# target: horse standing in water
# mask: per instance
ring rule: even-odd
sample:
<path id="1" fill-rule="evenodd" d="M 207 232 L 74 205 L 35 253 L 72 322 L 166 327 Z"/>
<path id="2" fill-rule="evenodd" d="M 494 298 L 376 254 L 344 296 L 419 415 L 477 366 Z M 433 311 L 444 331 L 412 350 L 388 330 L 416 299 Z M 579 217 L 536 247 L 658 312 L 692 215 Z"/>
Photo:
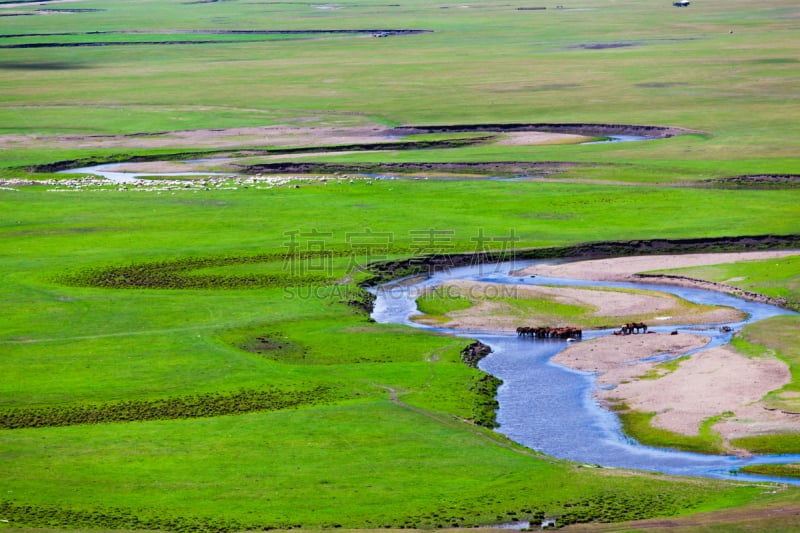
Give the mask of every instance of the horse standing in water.
<path id="1" fill-rule="evenodd" d="M 642 322 L 632 323 L 623 324 L 619 330 L 614 332 L 614 335 L 626 335 L 639 333 L 640 329 L 642 333 L 647 333 L 648 326 Z"/>

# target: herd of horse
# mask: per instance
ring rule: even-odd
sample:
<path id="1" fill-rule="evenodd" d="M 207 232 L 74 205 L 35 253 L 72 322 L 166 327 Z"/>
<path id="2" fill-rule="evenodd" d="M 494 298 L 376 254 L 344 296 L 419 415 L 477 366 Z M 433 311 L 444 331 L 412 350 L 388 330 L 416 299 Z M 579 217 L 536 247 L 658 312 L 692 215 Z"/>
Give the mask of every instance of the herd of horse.
<path id="1" fill-rule="evenodd" d="M 641 331 L 643 333 L 647 333 L 648 326 L 644 323 L 639 322 L 637 323 L 631 323 L 623 324 L 620 330 L 614 331 L 614 335 L 626 335 L 638 333 Z"/>
<path id="2" fill-rule="evenodd" d="M 549 327 L 535 327 L 521 326 L 516 328 L 516 332 L 518 336 L 523 337 L 546 339 L 557 339 L 576 340 L 582 338 L 582 331 L 580 328 L 568 326 L 555 328 Z M 645 323 L 639 322 L 623 324 L 620 329 L 613 332 L 614 335 L 626 335 L 642 333 L 647 333 L 648 327 Z"/>
<path id="3" fill-rule="evenodd" d="M 582 330 L 574 327 L 561 327 L 557 328 L 545 327 L 531 327 L 521 326 L 516 329 L 517 335 L 525 337 L 540 338 L 565 339 L 577 339 L 582 337 Z"/>

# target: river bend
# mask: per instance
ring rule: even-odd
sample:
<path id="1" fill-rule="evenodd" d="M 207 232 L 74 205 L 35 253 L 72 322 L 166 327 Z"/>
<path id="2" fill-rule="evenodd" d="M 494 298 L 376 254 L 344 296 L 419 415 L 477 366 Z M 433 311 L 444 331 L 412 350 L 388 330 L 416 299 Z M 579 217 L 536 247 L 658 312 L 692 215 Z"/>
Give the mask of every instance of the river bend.
<path id="1" fill-rule="evenodd" d="M 503 380 L 498 392 L 497 431 L 519 443 L 548 455 L 587 464 L 661 472 L 666 474 L 783 482 L 800 485 L 800 480 L 738 474 L 737 469 L 750 464 L 800 462 L 800 455 L 764 455 L 747 458 L 707 455 L 643 446 L 623 433 L 617 415 L 599 406 L 594 397 L 595 378 L 593 373 L 577 371 L 549 362 L 552 357 L 569 345 L 566 341 L 548 339 L 532 342 L 507 332 L 451 330 L 426 326 L 412 321 L 411 317 L 419 313 L 415 299 L 425 290 L 451 280 L 467 280 L 526 285 L 549 284 L 565 286 L 597 286 L 648 289 L 671 293 L 696 303 L 734 307 L 748 314 L 746 321 L 727 324 L 735 331 L 747 323 L 792 312 L 775 306 L 743 300 L 727 294 L 699 289 L 662 285 L 514 276 L 509 272 L 534 263 L 518 262 L 458 268 L 438 273 L 415 283 L 389 283 L 374 290 L 376 301 L 372 316 L 377 322 L 402 324 L 477 339 L 491 346 L 493 351 L 478 364 L 481 369 Z M 728 343 L 733 333 L 720 331 L 721 324 L 651 327 L 653 331 L 661 332 L 676 330 L 698 333 L 713 338 L 704 349 Z M 611 333 L 607 331 L 584 331 L 584 340 Z"/>

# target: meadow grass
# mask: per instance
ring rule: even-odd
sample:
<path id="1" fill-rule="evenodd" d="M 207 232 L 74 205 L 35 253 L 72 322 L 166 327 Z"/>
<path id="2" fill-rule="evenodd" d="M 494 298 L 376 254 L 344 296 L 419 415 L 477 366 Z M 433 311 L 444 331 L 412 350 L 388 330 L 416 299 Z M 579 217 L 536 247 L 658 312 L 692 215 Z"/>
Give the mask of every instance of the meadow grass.
<path id="1" fill-rule="evenodd" d="M 461 296 L 453 295 L 441 295 L 434 292 L 428 292 L 417 298 L 417 306 L 418 310 L 426 315 L 426 320 L 432 320 L 445 323 L 448 319 L 445 315 L 451 312 L 471 308 L 475 304 L 472 300 Z"/>
<path id="2" fill-rule="evenodd" d="M 301 230 L 300 251 L 320 235 L 312 229 L 330 231 L 324 247 L 341 254 L 329 267 L 336 278 L 375 259 L 420 252 L 419 230 L 441 227 L 456 227 L 448 246 L 468 252 L 476 243 L 468 238 L 482 228 L 485 236 L 506 236 L 509 221 L 515 218 L 542 229 L 559 220 L 544 240 L 539 230 L 520 232 L 519 246 L 569 243 L 588 232 L 584 217 L 563 216 L 577 208 L 620 212 L 631 207 L 631 197 L 611 194 L 599 186 L 575 185 L 567 197 L 559 184 L 387 181 L 343 187 L 324 186 L 174 194 L 105 192 L 72 194 L 68 201 L 42 186 L 4 192 L 2 319 L 3 375 L 0 397 L 3 409 L 95 405 L 124 400 L 149 401 L 275 385 L 293 391 L 323 385 L 337 392 L 332 405 L 213 418 L 4 431 L 5 456 L 14 457 L 15 471 L 1 482 L 17 502 L 71 509 L 120 507 L 142 513 L 178 517 L 210 515 L 279 526 L 295 521 L 317 527 L 334 520 L 355 526 L 433 523 L 487 523 L 499 509 L 549 508 L 555 486 L 559 501 L 590 499 L 599 491 L 620 495 L 634 489 L 630 479 L 576 475 L 571 467 L 513 453 L 515 467 L 498 468 L 508 453 L 501 437 L 477 440 L 483 458 L 456 442 L 476 427 L 456 421 L 473 419 L 482 400 L 474 387 L 482 374 L 460 362 L 458 353 L 466 341 L 371 323 L 344 303 L 352 287 L 266 287 L 255 289 L 111 289 L 61 284 L 60 279 L 92 269 L 178 260 L 287 253 L 293 231 Z M 639 494 L 669 493 L 678 498 L 667 515 L 702 506 L 719 507 L 741 492 L 719 485 L 718 496 L 691 503 L 681 498 L 686 488 L 678 481 Z M 453 445 L 435 436 L 436 454 L 414 437 L 381 451 L 381 434 L 389 443 L 419 424 L 419 419 L 452 433 Z M 293 439 L 301 438 L 308 417 L 316 420 L 320 442 L 339 435 L 312 461 Z M 692 197 L 678 188 L 639 196 L 655 211 L 660 202 L 681 211 Z M 262 448 L 236 440 L 226 448 L 208 423 L 237 427 L 243 438 L 266 439 Z M 260 494 L 273 494 L 269 506 L 242 489 L 234 471 L 268 484 Z M 318 464 L 309 478 L 285 468 L 277 450 L 295 451 L 301 464 Z M 250 268 L 276 270 L 275 261 L 214 267 L 220 275 L 243 275 Z M 719 211 L 706 211 L 701 226 L 682 226 L 681 235 L 704 234 Z M 404 410 L 388 401 L 393 389 L 404 403 L 431 415 L 391 416 Z M 347 233 L 375 238 L 371 251 L 351 246 Z M 374 436 L 365 441 L 347 436 L 355 424 L 367 424 Z M 441 502 L 468 501 L 469 512 L 442 513 Z M 146 454 L 137 465 L 125 466 L 133 441 Z M 518 202 L 524 193 L 551 198 L 545 205 Z M 663 215 L 636 229 L 632 235 L 652 234 Z M 406 493 L 422 483 L 440 488 L 407 499 Z M 467 218 L 458 203 L 473 206 L 476 193 L 484 203 Z M 770 205 L 787 202 L 784 194 L 758 193 Z M 751 234 L 762 227 L 744 218 L 738 232 Z M 619 229 L 596 227 L 600 235 L 620 237 Z M 710 191 L 711 195 L 742 197 L 746 192 Z M 16 523 L 46 524 L 29 515 Z M 315 490 L 324 479 L 336 490 Z M 487 486 L 497 499 L 481 500 Z M 55 456 L 46 442 L 61 442 Z M 192 473 L 203 464 L 205 481 Z M 362 474 L 368 463 L 377 475 Z M 473 472 L 479 463 L 487 479 Z M 352 479 L 343 488 L 335 479 Z M 352 461 L 365 466 L 347 470 Z M 549 486 L 544 492 L 522 490 Z M 447 205 L 435 201 L 446 194 Z M 241 455 L 240 446 L 254 449 Z"/>
<path id="3" fill-rule="evenodd" d="M 324 405 L 216 417 L 3 430 L 0 455 L 8 460 L 0 485 L 3 526 L 178 530 L 310 527 L 438 527 L 496 523 L 553 514 L 575 521 L 670 516 L 778 499 L 758 487 L 586 469 L 531 453 L 470 422 L 486 404 L 477 386 L 483 375 L 459 361 L 462 340 L 372 323 L 346 303 L 363 273 L 337 287 L 316 282 L 293 286 L 111 289 L 64 282 L 67 277 L 112 268 L 209 258 L 208 268 L 185 271 L 187 277 L 272 275 L 291 267 L 340 279 L 375 261 L 424 253 L 564 245 L 587 241 L 798 233 L 798 190 L 766 191 L 647 187 L 746 174 L 797 173 L 796 6 L 788 0 L 761 2 L 710 0 L 685 11 L 633 1 L 587 0 L 584 10 L 519 11 L 498 0 L 460 10 L 416 0 L 393 6 L 357 0 L 327 10 L 301 3 L 184 2 L 86 0 L 79 7 L 103 11 L 0 17 L 0 44 L 203 39 L 216 43 L 3 49 L 0 71 L 1 176 L 27 178 L 31 166 L 75 159 L 123 160 L 135 155 L 165 156 L 206 150 L 187 141 L 165 148 L 148 148 L 130 137 L 100 148 L 92 137 L 269 125 L 352 126 L 524 122 L 671 124 L 701 132 L 669 139 L 619 145 L 507 146 L 491 145 L 317 158 L 332 161 L 574 161 L 582 163 L 559 177 L 585 183 L 384 181 L 290 189 L 152 193 L 111 191 L 59 194 L 45 186 L 0 190 L 0 375 L 0 410 L 100 406 L 122 401 L 155 401 L 273 386 L 293 392 L 321 386 L 335 392 Z M 431 33 L 377 39 L 346 34 L 283 39 L 236 35 L 169 35 L 173 30 L 290 29 L 428 29 Z M 321 232 L 331 262 L 248 261 L 254 255 L 319 250 Z M 792 361 L 793 327 L 784 325 L 776 351 Z M 98 31 L 147 30 L 159 35 L 91 35 Z M 429 230 L 447 231 L 447 243 L 424 237 Z M 213 263 L 218 257 L 243 257 L 241 262 Z M 75 136 L 63 144 L 47 135 Z M 20 6 L 12 12 L 33 12 L 38 6 Z"/>
<path id="4" fill-rule="evenodd" d="M 156 2 L 118 3 L 90 2 L 105 12 L 4 18 L 0 22 L 3 35 L 64 33 L 66 19 L 70 31 L 261 29 L 359 29 L 391 26 L 430 30 L 434 33 L 378 39 L 334 35 L 302 40 L 192 45 L 9 49 L 4 60 L 4 106 L 0 107 L 0 122 L 7 132 L 129 133 L 287 123 L 368 124 L 377 120 L 399 124 L 510 122 L 599 122 L 677 125 L 709 133 L 707 137 L 631 146 L 596 146 L 580 150 L 597 160 L 669 162 L 736 162 L 760 159 L 760 171 L 775 158 L 791 159 L 798 140 L 791 121 L 798 102 L 789 74 L 796 68 L 790 0 L 779 0 L 758 4 L 715 0 L 684 10 L 629 1 L 618 3 L 592 0 L 581 10 L 518 11 L 504 2 L 492 1 L 472 9 L 444 9 L 418 1 L 402 6 L 376 6 L 359 0 L 336 10 L 320 10 L 308 5 L 243 6 L 229 3 L 187 4 Z M 589 50 L 580 46 L 621 43 L 633 46 Z M 57 91 L 40 91 L 42 84 L 59 87 Z M 141 39 L 142 35 L 126 35 L 126 40 Z"/>
<path id="5" fill-rule="evenodd" d="M 800 464 L 765 464 L 761 465 L 751 465 L 740 468 L 740 472 L 772 476 L 793 478 L 800 477 Z"/>
<path id="6" fill-rule="evenodd" d="M 751 291 L 774 297 L 785 298 L 790 307 L 797 308 L 800 304 L 800 256 L 790 256 L 786 257 L 759 261 L 742 261 L 734 263 L 688 268 L 657 271 L 659 273 L 679 275 L 723 283 Z"/>
<path id="7" fill-rule="evenodd" d="M 624 432 L 645 445 L 691 452 L 707 454 L 720 454 L 726 451 L 722 444 L 722 440 L 718 433 L 711 428 L 725 416 L 715 416 L 703 421 L 696 436 L 684 435 L 653 426 L 651 422 L 656 413 L 647 413 L 629 409 L 622 404 L 614 407 L 621 420 Z"/>
<path id="8" fill-rule="evenodd" d="M 744 499 L 758 492 L 745 487 L 723 489 L 713 482 L 677 483 L 668 479 L 631 478 L 605 473 L 587 473 L 576 484 L 574 467 L 535 459 L 491 444 L 483 435 L 456 423 L 446 424 L 384 401 L 184 422 L 145 422 L 134 424 L 15 431 L 13 441 L 3 441 L 4 455 L 15 459 L 5 478 L 22 498 L 35 505 L 56 502 L 83 510 L 98 505 L 98 490 L 102 490 L 105 507 L 150 510 L 155 502 L 171 516 L 212 516 L 277 527 L 322 527 L 343 526 L 390 527 L 486 523 L 512 516 L 523 518 L 535 510 L 558 512 L 567 504 L 615 495 L 645 515 L 655 512 L 674 513 L 684 507 L 699 509 L 723 498 Z M 74 489 L 67 502 L 61 488 L 67 482 Z M 522 486 L 546 488 L 541 492 L 520 491 Z M 650 497 L 651 511 L 638 508 Z"/>

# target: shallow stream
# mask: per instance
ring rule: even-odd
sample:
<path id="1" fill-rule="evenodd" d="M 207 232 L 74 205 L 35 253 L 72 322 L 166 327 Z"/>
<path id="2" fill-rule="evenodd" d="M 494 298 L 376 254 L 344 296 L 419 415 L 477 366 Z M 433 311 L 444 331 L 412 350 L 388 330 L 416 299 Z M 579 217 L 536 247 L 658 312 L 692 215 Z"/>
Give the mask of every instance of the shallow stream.
<path id="1" fill-rule="evenodd" d="M 212 171 L 166 172 L 147 171 L 141 172 L 119 171 L 119 167 L 130 163 L 109 163 L 64 170 L 58 173 L 63 174 L 88 174 L 99 176 L 117 184 L 126 184 L 135 183 L 145 178 L 154 176 L 163 177 L 171 177 L 222 176 L 233 177 L 232 173 L 221 173 Z M 632 135 L 610 135 L 604 140 L 581 143 L 586 145 L 646 141 L 655 139 L 651 137 Z M 185 164 L 190 165 L 200 163 L 212 163 L 220 165 L 234 160 L 228 157 L 186 160 L 172 160 L 167 162 L 173 165 Z M 486 179 L 497 179 L 505 181 L 512 181 L 519 178 L 493 178 Z"/>
<path id="2" fill-rule="evenodd" d="M 763 455 L 750 458 L 706 455 L 643 446 L 623 433 L 618 416 L 600 407 L 593 397 L 595 378 L 593 373 L 577 371 L 550 362 L 551 358 L 570 344 L 565 341 L 548 339 L 534 341 L 505 332 L 451 330 L 426 326 L 412 321 L 410 317 L 419 313 L 415 299 L 425 290 L 451 280 L 468 280 L 507 284 L 623 287 L 655 290 L 675 294 L 692 302 L 734 307 L 748 313 L 746 321 L 727 324 L 734 332 L 721 332 L 721 324 L 650 327 L 651 331 L 662 332 L 676 330 L 710 336 L 712 340 L 704 349 L 728 343 L 733 333 L 746 323 L 792 312 L 773 306 L 744 300 L 719 292 L 672 286 L 513 276 L 510 272 L 531 264 L 527 262 L 457 268 L 435 274 L 418 283 L 388 284 L 377 288 L 373 317 L 377 322 L 402 324 L 477 339 L 491 346 L 493 352 L 479 363 L 481 369 L 503 380 L 497 396 L 499 432 L 519 443 L 548 455 L 591 465 L 662 472 L 666 474 L 783 482 L 800 485 L 800 480 L 748 475 L 736 472 L 741 466 L 764 463 L 800 463 L 800 455 Z M 584 340 L 612 333 L 608 331 L 584 331 Z"/>

